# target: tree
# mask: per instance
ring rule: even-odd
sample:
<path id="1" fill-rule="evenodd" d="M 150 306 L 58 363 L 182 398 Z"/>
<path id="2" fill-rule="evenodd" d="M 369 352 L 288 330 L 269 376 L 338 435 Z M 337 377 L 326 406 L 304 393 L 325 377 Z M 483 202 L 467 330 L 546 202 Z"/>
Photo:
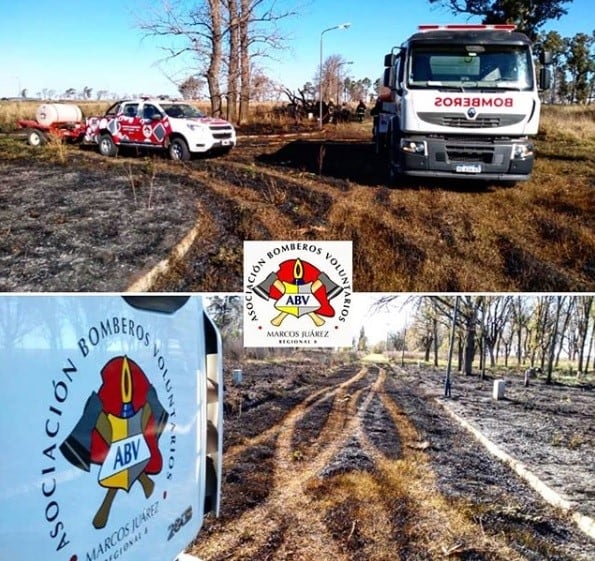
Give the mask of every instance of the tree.
<path id="1" fill-rule="evenodd" d="M 199 96 L 203 86 L 203 82 L 200 81 L 197 77 L 193 76 L 188 76 L 180 85 L 178 89 L 184 100 L 185 99 L 197 99 Z"/>
<path id="2" fill-rule="evenodd" d="M 577 340 L 577 350 L 578 358 L 577 373 L 585 372 L 587 368 L 587 362 L 586 358 L 588 355 L 587 339 L 591 320 L 593 318 L 594 302 L 595 297 L 591 295 L 577 296 L 577 318 L 576 322 Z M 591 326 L 592 334 L 595 326 Z"/>
<path id="3" fill-rule="evenodd" d="M 256 68 L 251 72 L 250 89 L 250 99 L 256 101 L 267 101 L 272 100 L 278 96 L 281 87 L 272 80 L 260 69 Z"/>
<path id="4" fill-rule="evenodd" d="M 595 36 L 590 36 L 583 33 L 577 33 L 568 43 L 567 67 L 572 79 L 571 102 L 586 103 L 591 92 L 591 87 L 590 83 L 592 75 L 595 71 L 595 62 L 593 58 L 592 50 L 595 43 Z"/>
<path id="5" fill-rule="evenodd" d="M 360 330 L 360 333 L 357 345 L 357 350 L 366 352 L 368 348 L 368 341 L 367 336 L 366 336 L 364 327 L 362 326 Z"/>
<path id="6" fill-rule="evenodd" d="M 242 301 L 240 296 L 232 295 L 214 296 L 209 299 L 207 309 L 210 316 L 219 329 L 224 339 L 230 336 L 237 336 L 241 330 L 242 320 Z"/>
<path id="7" fill-rule="evenodd" d="M 251 71 L 253 58 L 267 55 L 269 49 L 279 49 L 284 47 L 284 37 L 276 28 L 277 21 L 297 13 L 292 10 L 280 10 L 275 0 L 199 0 L 190 9 L 183 3 L 176 4 L 163 0 L 160 9 L 148 20 L 139 23 L 139 27 L 149 36 L 173 40 L 176 44 L 164 48 L 167 61 L 190 56 L 197 65 L 196 73 L 207 80 L 212 115 L 221 115 L 223 108 L 222 98 L 226 94 L 228 102 L 228 113 L 232 118 L 237 114 L 240 123 L 247 118 L 249 109 Z M 239 78 L 239 114 L 236 109 Z"/>
<path id="8" fill-rule="evenodd" d="M 533 41 L 536 37 L 538 30 L 548 21 L 553 19 L 557 20 L 568 13 L 562 6 L 569 3 L 573 0 L 428 0 L 430 4 L 439 4 L 449 9 L 455 15 L 467 14 L 483 18 L 481 22 L 487 24 L 510 23 L 516 24 L 519 31 L 526 33 Z"/>
<path id="9" fill-rule="evenodd" d="M 241 16 L 237 0 L 227 0 L 228 27 L 229 31 L 228 35 L 229 47 L 228 71 L 227 80 L 227 119 L 231 121 L 236 121 L 238 96 L 238 87 L 240 79 L 240 32 L 241 24 L 240 20 Z"/>

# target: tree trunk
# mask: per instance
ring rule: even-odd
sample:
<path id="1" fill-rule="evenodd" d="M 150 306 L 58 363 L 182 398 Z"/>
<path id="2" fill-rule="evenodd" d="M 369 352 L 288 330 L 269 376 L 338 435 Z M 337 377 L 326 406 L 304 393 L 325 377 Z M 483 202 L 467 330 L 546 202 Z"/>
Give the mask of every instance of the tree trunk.
<path id="1" fill-rule="evenodd" d="M 555 296 L 556 306 L 555 317 L 552 328 L 552 334 L 550 342 L 549 354 L 548 358 L 547 371 L 546 384 L 552 384 L 552 375 L 555 356 L 556 346 L 558 336 L 559 328 L 558 324 L 564 297 L 562 296 Z"/>
<path id="2" fill-rule="evenodd" d="M 249 24 L 251 17 L 251 13 L 250 0 L 241 0 L 240 31 L 240 93 L 239 114 L 238 123 L 242 124 L 247 122 L 249 117 L 249 107 L 251 83 L 251 60 L 249 50 Z"/>
<path id="3" fill-rule="evenodd" d="M 578 348 L 578 372 L 583 372 L 584 367 L 586 370 L 585 359 L 586 345 L 589 323 L 593 302 L 593 296 L 583 296 L 581 301 L 578 307 L 580 311 L 581 315 L 579 322 L 579 329 L 577 346 Z"/>
<path id="4" fill-rule="evenodd" d="M 434 361 L 434 366 L 438 367 L 438 323 L 437 318 L 434 317 L 432 320 L 433 336 L 433 341 Z"/>
<path id="5" fill-rule="evenodd" d="M 475 354 L 475 341 L 476 333 L 475 316 L 473 313 L 467 321 L 465 337 L 464 362 L 464 374 L 468 376 L 472 374 L 473 370 L 473 361 Z"/>
<path id="6" fill-rule="evenodd" d="M 232 122 L 236 122 L 239 74 L 240 36 L 240 17 L 237 0 L 228 0 L 229 22 L 229 55 L 227 85 L 227 119 Z"/>
<path id="7" fill-rule="evenodd" d="M 209 65 L 206 72 L 206 78 L 209 91 L 211 106 L 211 112 L 213 116 L 221 116 L 222 112 L 222 99 L 219 78 L 222 60 L 222 27 L 221 0 L 208 0 L 212 31 L 211 42 L 211 56 Z"/>

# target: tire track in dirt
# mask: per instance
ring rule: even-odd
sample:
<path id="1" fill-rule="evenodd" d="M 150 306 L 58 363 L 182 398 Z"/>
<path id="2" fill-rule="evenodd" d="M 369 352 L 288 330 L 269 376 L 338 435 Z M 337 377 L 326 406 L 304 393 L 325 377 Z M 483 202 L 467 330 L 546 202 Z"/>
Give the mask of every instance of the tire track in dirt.
<path id="1" fill-rule="evenodd" d="M 311 551 L 318 551 L 323 559 L 344 559 L 331 540 L 319 538 L 327 533 L 320 517 L 312 516 L 310 501 L 303 491 L 303 484 L 308 478 L 315 477 L 339 445 L 335 438 L 337 431 L 344 426 L 347 416 L 353 413 L 354 401 L 344 399 L 348 389 L 357 384 L 368 375 L 367 369 L 363 368 L 352 377 L 333 388 L 323 388 L 315 392 L 306 400 L 292 409 L 281 422 L 244 443 L 235 446 L 226 452 L 226 462 L 232 462 L 252 448 L 276 436 L 274 472 L 272 478 L 272 488 L 264 502 L 229 523 L 224 534 L 208 540 L 201 547 L 198 554 L 209 559 L 224 559 L 231 556 L 246 559 L 265 559 L 264 550 L 292 547 L 288 543 L 288 537 L 291 533 L 291 527 L 303 527 L 303 517 L 308 517 L 309 534 L 297 536 L 298 541 L 290 540 L 302 551 L 307 551 L 308 545 L 300 542 L 308 538 L 316 538 Z M 306 412 L 325 400 L 334 398 L 333 405 L 318 440 L 329 444 L 320 456 L 299 464 L 292 460 L 292 434 L 298 421 Z M 258 528 L 258 532 L 253 532 L 247 540 L 244 528 Z M 280 541 L 274 538 L 279 532 L 284 536 Z M 287 508 L 288 503 L 292 505 L 290 513 Z"/>
<path id="2" fill-rule="evenodd" d="M 463 512 L 457 510 L 440 493 L 420 434 L 400 402 L 402 388 L 391 369 L 367 364 L 354 374 L 343 371 L 348 378 L 333 386 L 315 390 L 259 434 L 229 448 L 225 458 L 236 478 L 257 477 L 262 465 L 266 490 L 237 489 L 238 502 L 249 502 L 229 517 L 210 523 L 197 540 L 192 552 L 209 561 L 279 559 L 358 561 L 390 561 L 417 559 L 437 559 L 452 556 L 467 560 L 518 561 L 529 559 L 511 547 L 504 535 L 487 535 Z"/>
<path id="3" fill-rule="evenodd" d="M 271 488 L 265 500 L 226 525 L 224 532 L 215 532 L 199 543 L 197 554 L 207 559 L 264 559 L 271 555 L 280 559 L 290 558 L 294 555 L 301 559 L 395 559 L 394 552 L 382 551 L 382 545 L 404 536 L 401 522 L 406 507 L 396 509 L 377 480 L 382 478 L 382 464 L 396 459 L 400 453 L 400 435 L 383 434 L 395 445 L 396 451 L 389 451 L 386 445 L 380 450 L 373 435 L 374 421 L 388 413 L 394 431 L 403 416 L 385 393 L 387 372 L 375 366 L 367 366 L 338 386 L 318 390 L 290 411 L 281 422 L 253 438 L 228 450 L 225 461 L 234 463 L 251 449 L 275 438 Z M 362 501 L 337 488 L 336 504 L 328 504 L 321 496 L 322 486 L 327 492 L 335 487 L 337 478 L 348 477 L 354 471 L 368 481 L 367 516 L 354 517 L 355 509 L 360 509 Z M 295 438 L 301 422 L 308 414 L 318 410 L 326 418 L 311 425 L 307 435 Z M 355 446 L 360 448 L 371 461 L 352 465 L 351 457 L 341 457 L 342 452 Z M 345 463 L 344 469 L 327 470 L 334 462 Z M 296 441 L 308 446 L 296 448 Z M 346 517 L 350 520 L 347 525 L 340 522 Z"/>

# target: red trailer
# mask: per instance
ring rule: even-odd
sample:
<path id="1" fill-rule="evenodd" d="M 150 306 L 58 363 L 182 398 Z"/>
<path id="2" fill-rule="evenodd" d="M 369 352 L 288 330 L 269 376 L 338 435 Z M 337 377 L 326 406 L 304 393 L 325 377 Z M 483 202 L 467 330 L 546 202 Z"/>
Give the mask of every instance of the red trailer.
<path id="1" fill-rule="evenodd" d="M 63 140 L 75 142 L 83 138 L 86 126 L 84 122 L 54 122 L 48 125 L 44 125 L 36 120 L 20 120 L 17 125 L 26 131 L 28 145 L 34 146 L 40 146 L 46 143 L 51 135 Z"/>
<path id="2" fill-rule="evenodd" d="M 76 104 L 54 103 L 46 103 L 39 106 L 36 112 L 36 120 L 23 119 L 18 121 L 18 125 L 26 131 L 28 143 L 32 146 L 39 146 L 46 143 L 49 137 L 53 136 L 61 140 L 72 141 L 82 140 L 85 132 L 86 124 L 81 110 Z"/>

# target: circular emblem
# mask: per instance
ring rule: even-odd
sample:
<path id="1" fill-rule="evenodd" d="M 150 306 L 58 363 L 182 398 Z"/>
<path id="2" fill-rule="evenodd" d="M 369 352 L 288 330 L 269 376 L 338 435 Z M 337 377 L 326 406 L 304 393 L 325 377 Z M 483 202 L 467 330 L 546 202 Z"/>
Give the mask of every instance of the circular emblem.
<path id="1" fill-rule="evenodd" d="M 477 113 L 475 108 L 473 107 L 472 107 L 468 109 L 467 114 L 468 118 L 471 119 L 475 118 L 475 117 Z"/>

